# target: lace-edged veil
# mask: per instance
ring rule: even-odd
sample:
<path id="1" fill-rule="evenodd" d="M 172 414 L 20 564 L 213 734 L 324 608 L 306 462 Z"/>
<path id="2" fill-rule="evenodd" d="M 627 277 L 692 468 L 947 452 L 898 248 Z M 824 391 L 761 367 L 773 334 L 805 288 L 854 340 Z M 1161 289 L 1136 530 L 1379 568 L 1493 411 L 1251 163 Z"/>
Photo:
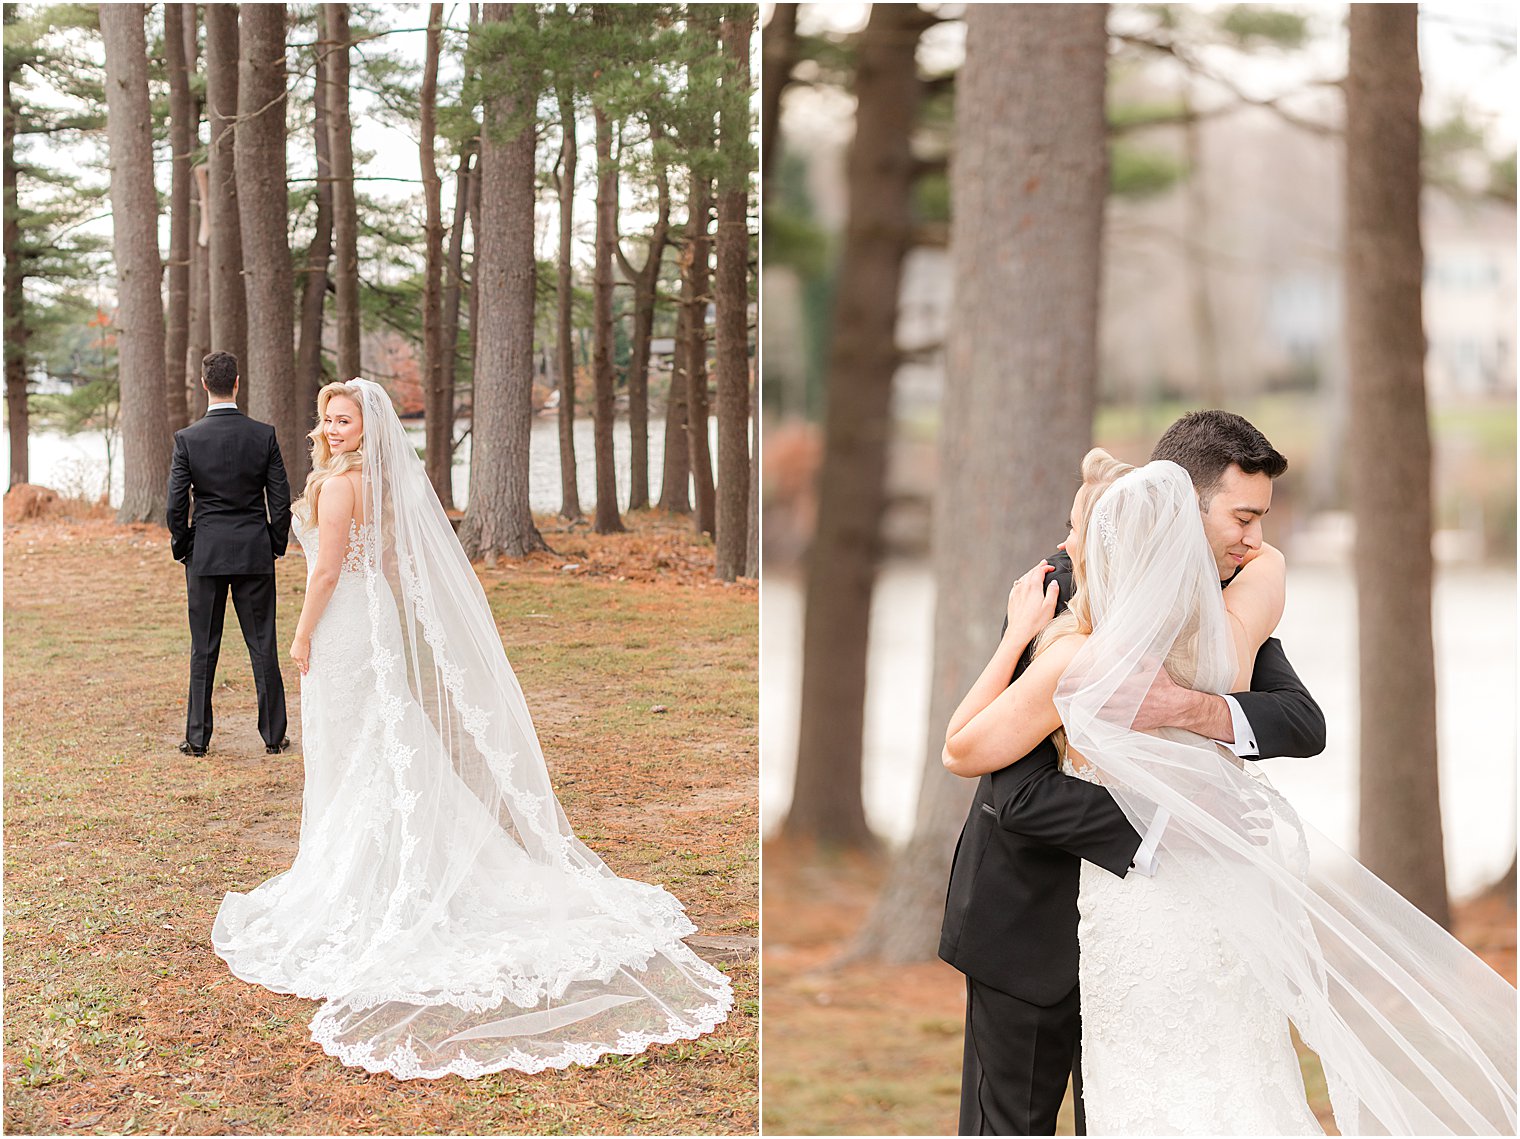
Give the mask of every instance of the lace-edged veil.
<path id="1" fill-rule="evenodd" d="M 1264 778 L 1210 740 L 1174 729 L 1152 734 L 1130 730 L 1140 701 L 1163 664 L 1181 684 L 1205 691 L 1230 692 L 1236 665 L 1219 581 L 1188 474 L 1173 463 L 1157 460 L 1118 479 L 1097 501 L 1083 548 L 1094 629 L 1061 679 L 1055 700 L 1072 747 L 1088 761 L 1139 832 L 1157 843 L 1158 870 L 1212 911 L 1265 990 L 1323 1062 L 1337 1125 L 1343 1134 L 1516 1134 L 1516 991 L 1486 964 L 1307 823 Z"/>
<path id="2" fill-rule="evenodd" d="M 528 1071 L 591 1062 L 606 1052 L 634 1053 L 655 1042 L 695 1037 L 723 1019 L 732 1000 L 729 980 L 680 941 L 695 929 L 674 897 L 657 887 L 616 877 L 574 834 L 557 800 L 521 688 L 506 656 L 489 604 L 383 387 L 358 378 L 349 385 L 362 406 L 364 435 L 361 485 L 367 549 L 365 575 L 375 692 L 363 695 L 360 715 L 379 718 L 375 728 L 389 773 L 399 870 L 357 905 L 382 908 L 378 934 L 349 972 L 343 992 L 329 998 L 312 1023 L 314 1038 L 347 1062 L 400 1075 L 475 1075 L 508 1067 Z"/>

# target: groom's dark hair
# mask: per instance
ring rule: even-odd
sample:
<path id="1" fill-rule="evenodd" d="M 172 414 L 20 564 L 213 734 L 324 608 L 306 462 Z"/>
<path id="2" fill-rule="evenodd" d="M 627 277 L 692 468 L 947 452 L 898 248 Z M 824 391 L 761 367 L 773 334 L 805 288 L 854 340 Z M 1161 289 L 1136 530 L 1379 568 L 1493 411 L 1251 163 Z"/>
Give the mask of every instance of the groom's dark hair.
<path id="1" fill-rule="evenodd" d="M 235 385 L 239 375 L 237 358 L 231 353 L 219 351 L 210 353 L 203 358 L 202 365 L 203 380 L 210 395 L 220 397 L 229 397 L 233 394 Z"/>
<path id="2" fill-rule="evenodd" d="M 1232 464 L 1247 474 L 1265 473 L 1274 480 L 1287 470 L 1287 459 L 1276 450 L 1259 430 L 1242 416 L 1222 410 L 1200 410 L 1185 415 L 1172 424 L 1158 440 L 1151 455 L 1152 460 L 1171 460 L 1187 470 L 1202 505 L 1206 508 L 1224 473 Z"/>

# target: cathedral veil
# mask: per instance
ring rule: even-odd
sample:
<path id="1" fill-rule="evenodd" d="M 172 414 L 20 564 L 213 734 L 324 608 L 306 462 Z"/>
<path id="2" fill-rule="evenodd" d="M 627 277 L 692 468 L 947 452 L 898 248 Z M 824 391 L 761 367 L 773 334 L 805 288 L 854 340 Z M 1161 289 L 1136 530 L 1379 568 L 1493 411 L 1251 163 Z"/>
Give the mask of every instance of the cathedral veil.
<path id="1" fill-rule="evenodd" d="M 486 598 L 384 389 L 358 378 L 347 385 L 363 412 L 362 514 L 368 521 L 350 542 L 346 571 L 362 578 L 355 667 L 332 681 L 352 686 L 338 709 L 303 692 L 303 715 L 308 773 L 300 856 L 290 871 L 248 895 L 230 895 L 213 935 L 218 951 L 244 979 L 324 1001 L 311 1023 L 313 1038 L 343 1062 L 401 1077 L 475 1076 L 508 1068 L 529 1072 L 641 1051 L 653 1043 L 695 1038 L 725 1018 L 733 1000 L 729 980 L 681 941 L 696 930 L 674 897 L 658 887 L 618 877 L 574 835 L 554 793 L 538 739 Z M 304 863 L 334 828 L 347 826 L 349 844 L 368 850 L 368 861 L 343 869 Z M 313 909 L 308 930 L 268 922 L 249 900 L 272 890 L 271 908 Z M 322 670 L 314 647 L 311 674 Z"/>
<path id="2" fill-rule="evenodd" d="M 1465 947 L 1304 821 L 1262 775 L 1208 739 L 1171 729 L 1154 734 L 1130 730 L 1138 705 L 1162 666 L 1180 683 L 1202 691 L 1229 692 L 1236 666 L 1217 571 L 1205 539 L 1192 485 L 1181 467 L 1159 460 L 1121 477 L 1098 498 L 1083 548 L 1094 630 L 1063 676 L 1055 698 L 1071 746 L 1091 765 L 1137 830 L 1156 846 L 1158 870 L 1213 915 L 1265 991 L 1323 1062 L 1338 1128 L 1344 1134 L 1515 1134 L 1516 991 Z"/>

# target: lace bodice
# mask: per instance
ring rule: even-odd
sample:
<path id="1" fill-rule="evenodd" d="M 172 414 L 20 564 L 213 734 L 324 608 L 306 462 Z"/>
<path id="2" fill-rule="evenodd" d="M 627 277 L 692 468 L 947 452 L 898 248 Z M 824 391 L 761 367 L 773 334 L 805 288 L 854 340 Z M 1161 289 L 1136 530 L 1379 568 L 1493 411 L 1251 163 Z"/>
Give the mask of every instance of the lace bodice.
<path id="1" fill-rule="evenodd" d="M 356 519 L 350 519 L 347 543 L 340 569 L 341 574 L 362 573 L 367 565 L 375 565 L 377 529 L 371 522 L 361 523 Z M 319 528 L 314 525 L 308 527 L 297 524 L 294 528 L 294 532 L 309 562 L 309 569 L 315 566 L 319 554 L 320 544 Z"/>

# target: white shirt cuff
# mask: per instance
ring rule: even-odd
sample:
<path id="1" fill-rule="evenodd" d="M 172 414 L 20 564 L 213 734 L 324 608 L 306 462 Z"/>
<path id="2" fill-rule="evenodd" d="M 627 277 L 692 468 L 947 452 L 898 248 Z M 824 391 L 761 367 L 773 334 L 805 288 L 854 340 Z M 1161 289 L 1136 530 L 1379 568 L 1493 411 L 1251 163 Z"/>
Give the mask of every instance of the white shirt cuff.
<path id="1" fill-rule="evenodd" d="M 1256 738 L 1250 724 L 1237 700 L 1228 694 L 1223 696 L 1231 712 L 1234 742 L 1224 744 L 1240 758 L 1259 757 L 1259 750 Z"/>
<path id="2" fill-rule="evenodd" d="M 1160 839 L 1170 818 L 1169 811 L 1164 808 L 1159 807 L 1132 860 L 1131 870 L 1146 877 L 1154 877 L 1158 865 L 1156 854 Z"/>

